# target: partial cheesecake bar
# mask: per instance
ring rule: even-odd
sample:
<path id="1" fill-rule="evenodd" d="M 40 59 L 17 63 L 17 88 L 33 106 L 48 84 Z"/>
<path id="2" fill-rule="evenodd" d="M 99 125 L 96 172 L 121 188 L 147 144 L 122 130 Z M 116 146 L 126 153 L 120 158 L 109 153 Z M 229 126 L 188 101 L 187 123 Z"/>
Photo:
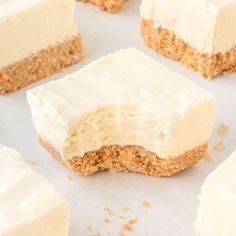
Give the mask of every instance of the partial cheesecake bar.
<path id="1" fill-rule="evenodd" d="M 114 13 L 120 10 L 124 2 L 126 2 L 126 0 L 79 0 L 86 3 L 90 3 L 95 5 L 101 9 L 102 10 L 109 11 L 107 12 Z"/>
<path id="2" fill-rule="evenodd" d="M 1 37 L 0 44 L 0 94 L 16 90 L 30 83 L 46 77 L 60 71 L 70 65 L 81 61 L 84 57 L 84 50 L 81 42 L 81 38 L 76 28 L 74 20 L 74 0 L 4 0 L 0 2 L 0 33 Z"/>
<path id="3" fill-rule="evenodd" d="M 235 25 L 236 7 L 236 0 L 184 0 L 180 2 L 177 0 L 142 0 L 141 9 L 141 15 L 142 21 L 141 32 L 146 44 L 161 54 L 171 59 L 180 61 L 183 65 L 198 72 L 208 79 L 215 77 L 228 72 L 236 71 L 236 29 Z"/>
<path id="4" fill-rule="evenodd" d="M 204 157 L 207 152 L 207 146 L 214 121 L 216 106 L 214 96 L 203 90 L 181 75 L 170 71 L 166 68 L 141 52 L 134 48 L 129 48 L 101 58 L 78 71 L 60 80 L 51 82 L 28 91 L 27 96 L 31 108 L 33 119 L 41 144 L 55 156 L 81 175 L 88 175 L 98 171 L 106 170 L 115 171 L 132 171 L 155 176 L 169 176 L 195 164 Z"/>
<path id="5" fill-rule="evenodd" d="M 235 199 L 236 189 L 235 190 L 236 183 L 236 179 L 235 175 L 236 169 L 236 151 L 231 156 L 206 178 L 205 182 L 203 185 L 201 194 L 200 199 L 200 206 L 199 206 L 197 219 L 195 223 L 195 231 L 194 236 L 232 236 L 236 235 L 235 221 L 236 215 L 236 203 Z"/>
<path id="6" fill-rule="evenodd" d="M 42 177 L 32 171 L 29 166 L 22 158 L 19 153 L 7 147 L 0 145 L 0 223 L 0 236 L 68 236 L 69 219 L 69 215 L 67 203 L 63 197 L 56 193 L 52 186 Z"/>

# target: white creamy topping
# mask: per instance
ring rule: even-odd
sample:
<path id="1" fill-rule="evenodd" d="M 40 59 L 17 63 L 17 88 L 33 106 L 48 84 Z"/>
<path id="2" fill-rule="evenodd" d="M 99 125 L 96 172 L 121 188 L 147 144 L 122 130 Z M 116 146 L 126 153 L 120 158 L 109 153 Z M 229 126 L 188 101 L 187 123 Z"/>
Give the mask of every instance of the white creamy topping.
<path id="1" fill-rule="evenodd" d="M 142 0 L 141 9 L 141 17 L 147 20 L 153 21 L 156 28 L 162 27 L 176 34 L 180 38 L 187 42 L 191 47 L 195 48 L 200 52 L 209 54 L 224 53 L 236 46 L 236 29 L 235 25 L 236 7 L 236 0 L 182 0 L 180 5 L 179 0 Z"/>
<path id="2" fill-rule="evenodd" d="M 77 32 L 73 17 L 74 4 L 74 0 L 5 0 L 0 2 L 0 55 L 0 69 L 25 59 L 35 53 L 52 45 L 60 43 L 75 36 Z"/>
<path id="3" fill-rule="evenodd" d="M 201 89 L 181 75 L 170 71 L 168 69 L 134 48 L 124 50 L 121 50 L 98 60 L 78 71 L 60 80 L 45 84 L 28 91 L 28 101 L 30 105 L 34 122 L 38 135 L 54 146 L 61 154 L 63 159 L 69 159 L 75 156 L 83 156 L 86 152 L 98 149 L 105 145 L 117 144 L 122 145 L 136 145 L 141 146 L 163 158 L 179 155 L 188 150 L 208 142 L 215 116 L 215 100 L 212 95 Z"/>
<path id="4" fill-rule="evenodd" d="M 4 18 L 13 14 L 15 14 L 33 6 L 37 4 L 38 4 L 44 0 L 0 0 L 0 18 L 1 20 Z"/>
<path id="5" fill-rule="evenodd" d="M 22 227 L 37 219 L 35 226 L 39 225 L 39 219 L 45 217 L 47 218 L 49 226 L 44 225 L 45 229 L 38 228 L 39 232 L 30 231 L 35 233 L 30 235 L 38 236 L 43 235 L 48 236 L 53 234 L 48 234 L 47 228 L 53 227 L 49 223 L 55 221 L 46 215 L 49 214 L 53 215 L 54 211 L 58 213 L 58 217 L 56 219 L 68 227 L 68 219 L 63 223 L 60 220 L 65 213 L 68 216 L 67 204 L 63 197 L 56 193 L 51 185 L 42 177 L 33 172 L 25 162 L 24 162 L 19 154 L 13 150 L 1 145 L 0 148 L 0 235 L 23 236 L 30 236 L 28 233 L 24 235 L 22 232 L 27 232 L 35 227 L 29 226 L 27 230 Z M 57 234 L 61 236 L 66 236 L 64 228 L 64 234 Z M 54 232 L 51 228 L 51 233 Z M 42 235 L 42 229 L 44 233 Z"/>
<path id="6" fill-rule="evenodd" d="M 235 176 L 236 168 L 236 152 L 234 152 L 229 158 L 207 177 L 203 186 L 201 195 L 200 200 L 200 205 L 198 210 L 198 214 L 195 226 L 196 236 L 232 236 L 236 235 L 235 221 L 236 215 L 236 174 Z"/>

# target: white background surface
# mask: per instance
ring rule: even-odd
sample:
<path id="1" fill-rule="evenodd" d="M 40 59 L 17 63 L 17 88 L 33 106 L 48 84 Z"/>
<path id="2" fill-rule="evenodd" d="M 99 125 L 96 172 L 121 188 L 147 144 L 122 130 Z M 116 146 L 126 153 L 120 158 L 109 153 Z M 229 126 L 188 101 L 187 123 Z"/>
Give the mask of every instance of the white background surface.
<path id="1" fill-rule="evenodd" d="M 183 67 L 178 62 L 173 62 L 158 55 L 143 44 L 139 32 L 139 0 L 129 0 L 123 7 L 122 11 L 116 14 L 106 13 L 89 4 L 77 3 L 76 12 L 76 17 L 78 28 L 82 35 L 87 53 L 87 59 L 79 65 L 71 67 L 62 73 L 29 86 L 17 92 L 0 97 L 0 142 L 19 151 L 27 159 L 36 160 L 37 164 L 33 168 L 39 173 L 45 176 L 55 187 L 61 193 L 69 200 L 71 211 L 71 225 L 70 236 L 85 236 L 90 235 L 88 229 L 89 225 L 94 229 L 94 233 L 99 232 L 103 236 L 118 236 L 121 225 L 127 221 L 119 219 L 119 215 L 124 215 L 128 219 L 137 218 L 138 222 L 134 227 L 135 231 L 125 235 L 142 236 L 192 236 L 194 222 L 196 217 L 198 202 L 197 196 L 200 192 L 200 188 L 206 176 L 231 154 L 236 147 L 236 74 L 230 74 L 213 81 L 204 80 L 197 74 Z M 137 174 L 118 173 L 114 174 L 106 172 L 87 177 L 76 176 L 44 150 L 37 142 L 35 133 L 25 95 L 26 90 L 34 86 L 51 80 L 60 78 L 67 73 L 73 72 L 97 58 L 121 48 L 125 48 L 134 46 L 145 52 L 173 70 L 182 73 L 202 87 L 216 95 L 218 103 L 218 109 L 216 125 L 210 144 L 210 152 L 213 157 L 212 161 L 205 160 L 195 167 L 169 178 L 162 178 L 148 177 Z M 220 122 L 224 122 L 230 127 L 225 136 L 218 136 L 216 129 Z M 116 214 L 108 219 L 112 220 L 110 224 L 104 223 L 103 218 L 107 215 L 102 209 L 107 206 Z M 221 140 L 225 142 L 225 148 L 221 151 L 214 151 L 212 147 L 215 142 Z M 148 200 L 152 207 L 145 209 L 142 205 L 143 200 Z M 125 213 L 120 209 L 124 207 L 130 207 L 129 211 Z M 72 176 L 72 181 L 67 180 L 67 176 Z"/>

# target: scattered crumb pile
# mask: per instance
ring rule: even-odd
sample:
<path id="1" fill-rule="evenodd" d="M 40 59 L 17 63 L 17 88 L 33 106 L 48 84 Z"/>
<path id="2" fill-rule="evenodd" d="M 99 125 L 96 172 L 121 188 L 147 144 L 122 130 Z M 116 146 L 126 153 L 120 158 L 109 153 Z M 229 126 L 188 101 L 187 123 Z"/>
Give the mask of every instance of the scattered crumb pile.
<path id="1" fill-rule="evenodd" d="M 138 222 L 138 219 L 134 218 L 130 218 L 126 217 L 122 214 L 117 214 L 113 213 L 109 207 L 105 207 L 103 210 L 107 215 L 103 218 L 103 222 L 107 224 L 111 224 L 112 220 L 110 219 L 113 217 L 115 217 L 122 221 L 118 234 L 120 236 L 126 236 L 126 233 L 135 231 L 135 226 Z M 93 230 L 94 229 L 90 226 L 88 226 L 89 236 L 102 236 L 101 234 Z M 149 208 L 151 205 L 149 201 L 146 200 L 142 202 L 142 207 L 145 208 Z M 124 207 L 119 210 L 124 213 L 125 213 L 131 210 L 127 207 Z"/>

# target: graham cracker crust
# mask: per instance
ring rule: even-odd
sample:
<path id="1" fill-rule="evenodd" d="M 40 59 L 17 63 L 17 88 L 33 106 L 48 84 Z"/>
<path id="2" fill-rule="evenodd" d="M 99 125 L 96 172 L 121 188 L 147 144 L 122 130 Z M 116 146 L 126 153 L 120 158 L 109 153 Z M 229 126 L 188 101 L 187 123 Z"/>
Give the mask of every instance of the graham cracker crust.
<path id="1" fill-rule="evenodd" d="M 163 28 L 155 28 L 153 21 L 142 19 L 141 24 L 141 33 L 146 44 L 162 55 L 171 59 L 179 61 L 184 65 L 189 68 L 200 73 L 204 78 L 210 79 L 223 74 L 236 71 L 236 47 L 227 52 L 223 54 L 219 53 L 214 55 L 200 53 L 181 39 L 177 37 L 174 33 L 167 30 Z"/>
<path id="2" fill-rule="evenodd" d="M 85 53 L 82 44 L 81 36 L 78 33 L 76 36 L 59 44 L 51 46 L 21 61 L 4 68 L 0 70 L 0 94 L 3 94 L 7 92 L 17 91 L 16 90 L 31 83 L 39 80 L 49 76 L 62 70 L 69 65 L 74 64 L 80 61 L 85 57 Z"/>
<path id="3" fill-rule="evenodd" d="M 39 141 L 43 147 L 47 149 L 54 156 L 61 161 L 71 169 L 81 175 L 90 175 L 97 172 L 102 171 L 108 170 L 112 172 L 118 172 L 122 171 L 127 172 L 135 172 L 140 173 L 145 175 L 158 176 L 170 176 L 178 172 L 197 164 L 200 160 L 204 158 L 207 153 L 208 144 L 206 143 L 186 152 L 183 154 L 175 158 L 163 159 L 160 158 L 155 154 L 141 147 L 129 145 L 123 146 L 116 145 L 108 146 L 104 146 L 100 149 L 95 151 L 88 152 L 82 157 L 75 157 L 71 160 L 63 161 L 60 154 L 51 144 L 47 142 L 43 139 L 39 137 Z"/>
<path id="4" fill-rule="evenodd" d="M 121 7 L 126 0 L 81 0 L 82 2 L 87 3 L 91 3 L 95 5 L 101 9 L 108 12 L 113 13 L 114 13 L 120 10 L 121 8 Z"/>

